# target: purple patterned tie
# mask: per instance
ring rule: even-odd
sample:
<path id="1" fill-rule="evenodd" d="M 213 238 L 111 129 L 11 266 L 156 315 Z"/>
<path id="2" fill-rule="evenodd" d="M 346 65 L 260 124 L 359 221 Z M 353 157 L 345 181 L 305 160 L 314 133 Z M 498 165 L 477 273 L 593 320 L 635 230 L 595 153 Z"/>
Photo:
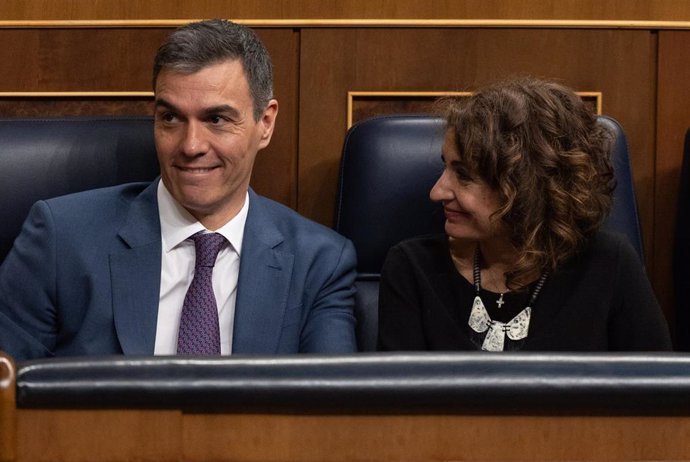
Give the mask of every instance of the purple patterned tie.
<path id="1" fill-rule="evenodd" d="M 218 253 L 226 241 L 222 235 L 215 233 L 200 233 L 191 236 L 195 243 L 196 256 L 195 271 L 193 279 L 184 299 L 179 331 L 177 347 L 177 354 L 208 355 L 220 354 L 220 344 L 219 323 L 217 305 L 212 286 L 212 273 Z"/>

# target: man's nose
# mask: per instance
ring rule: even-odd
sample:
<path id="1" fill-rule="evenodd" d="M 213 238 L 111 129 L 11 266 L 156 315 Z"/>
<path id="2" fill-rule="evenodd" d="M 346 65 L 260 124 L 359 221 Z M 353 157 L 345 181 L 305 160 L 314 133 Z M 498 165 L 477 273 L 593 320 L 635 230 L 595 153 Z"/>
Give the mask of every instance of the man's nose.
<path id="1" fill-rule="evenodd" d="M 183 153 L 188 156 L 196 156 L 204 154 L 208 151 L 208 142 L 205 129 L 200 122 L 190 121 L 186 126 L 181 148 Z"/>

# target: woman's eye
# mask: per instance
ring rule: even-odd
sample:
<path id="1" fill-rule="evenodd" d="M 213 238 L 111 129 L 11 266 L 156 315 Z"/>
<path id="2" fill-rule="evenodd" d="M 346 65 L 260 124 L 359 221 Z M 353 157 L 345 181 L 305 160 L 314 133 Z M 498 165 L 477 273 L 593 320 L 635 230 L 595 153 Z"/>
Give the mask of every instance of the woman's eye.
<path id="1" fill-rule="evenodd" d="M 473 177 L 468 171 L 463 168 L 454 168 L 453 170 L 457 179 L 462 182 L 470 182 L 475 181 Z"/>

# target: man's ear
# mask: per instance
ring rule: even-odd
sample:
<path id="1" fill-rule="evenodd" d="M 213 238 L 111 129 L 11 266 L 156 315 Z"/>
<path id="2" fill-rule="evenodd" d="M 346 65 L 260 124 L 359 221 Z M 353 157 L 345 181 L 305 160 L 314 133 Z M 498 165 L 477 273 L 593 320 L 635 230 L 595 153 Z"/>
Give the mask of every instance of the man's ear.
<path id="1" fill-rule="evenodd" d="M 258 123 L 261 135 L 260 139 L 259 150 L 267 147 L 271 139 L 274 130 L 276 118 L 278 113 L 278 101 L 271 98 Z"/>

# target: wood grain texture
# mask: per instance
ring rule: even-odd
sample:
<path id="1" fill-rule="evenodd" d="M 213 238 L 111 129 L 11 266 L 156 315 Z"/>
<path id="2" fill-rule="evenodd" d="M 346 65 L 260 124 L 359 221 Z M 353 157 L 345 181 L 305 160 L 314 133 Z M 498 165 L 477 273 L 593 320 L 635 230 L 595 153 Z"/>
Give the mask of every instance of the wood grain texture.
<path id="1" fill-rule="evenodd" d="M 182 442 L 180 438 L 182 430 L 182 421 L 181 412 L 173 410 L 159 411 L 107 410 L 92 411 L 58 410 L 19 410 L 17 421 L 17 447 L 16 452 L 17 462 L 87 462 L 116 461 L 120 462 L 133 461 L 178 461 L 182 452 Z"/>
<path id="2" fill-rule="evenodd" d="M 520 1 L 490 0 L 429 0 L 422 2 L 415 0 L 314 0 L 287 1 L 283 0 L 197 0 L 193 2 L 178 0 L 150 0 L 144 1 L 113 0 L 2 0 L 2 19 L 72 19 L 187 19 L 220 17 L 234 19 L 340 18 L 401 19 L 415 18 L 440 19 L 449 18 L 488 19 L 601 19 L 690 21 L 690 3 L 683 0 L 527 0 Z"/>
<path id="3" fill-rule="evenodd" d="M 151 91 L 152 60 L 160 43 L 171 30 L 160 28 L 139 30 L 127 29 L 0 29 L 0 41 L 6 45 L 0 48 L 0 60 L 8 65 L 12 72 L 3 72 L 0 78 L 0 90 L 5 91 Z"/>
<path id="4" fill-rule="evenodd" d="M 279 111 L 273 136 L 270 145 L 258 154 L 255 163 L 251 182 L 251 186 L 259 193 L 293 208 L 297 207 L 298 180 L 297 175 L 298 134 L 297 127 L 298 120 L 299 40 L 299 33 L 291 29 L 261 29 L 257 31 L 271 55 L 274 68 L 274 95 L 279 103 Z"/>
<path id="5" fill-rule="evenodd" d="M 16 407 L 15 403 L 16 371 L 14 363 L 11 358 L 0 351 L 0 462 L 10 462 L 14 460 L 15 456 L 16 432 Z"/>
<path id="6" fill-rule="evenodd" d="M 519 460 L 523 461 L 564 460 L 687 460 L 690 454 L 687 442 L 690 435 L 689 417 L 589 416 L 439 415 L 289 415 L 227 414 L 183 414 L 176 411 L 109 411 L 19 410 L 17 462 L 63 462 L 178 461 L 199 462 L 243 461 L 284 462 L 360 461 Z"/>
<path id="7" fill-rule="evenodd" d="M 690 458 L 690 450 L 685 442 L 690 433 L 690 422 L 684 418 L 662 417 L 469 416 L 465 415 L 430 416 L 424 415 L 367 416 L 234 415 L 185 415 L 185 460 L 197 462 L 216 460 L 320 462 L 381 461 L 519 460 L 524 461 L 555 460 L 674 460 Z"/>
<path id="8" fill-rule="evenodd" d="M 0 117 L 30 117 L 34 118 L 49 117 L 82 116 L 123 115 L 132 116 L 150 116 L 153 112 L 153 98 L 81 98 L 23 97 L 0 97 Z"/>

